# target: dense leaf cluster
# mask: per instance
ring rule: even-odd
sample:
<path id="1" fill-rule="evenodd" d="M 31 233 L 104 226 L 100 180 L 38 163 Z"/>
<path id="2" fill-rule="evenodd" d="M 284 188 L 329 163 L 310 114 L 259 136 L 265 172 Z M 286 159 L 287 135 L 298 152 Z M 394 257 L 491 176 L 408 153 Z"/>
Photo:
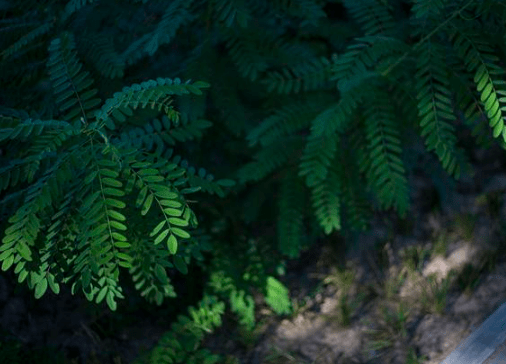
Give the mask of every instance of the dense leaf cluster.
<path id="1" fill-rule="evenodd" d="M 160 0 L 74 0 L 42 1 L 24 0 L 14 2 L 0 1 L 0 205 L 2 239 L 0 254 L 2 270 L 12 269 L 40 298 L 49 289 L 58 294 L 62 283 L 97 303 L 105 301 L 113 311 L 123 296 L 120 272 L 129 272 L 141 295 L 158 304 L 177 295 L 171 282 L 177 272 L 188 274 L 193 263 L 203 266 L 209 279 L 201 309 L 213 317 L 212 324 L 197 324 L 206 331 L 218 325 L 224 299 L 239 316 L 239 322 L 250 329 L 254 324 L 254 302 L 250 288 L 254 284 L 263 290 L 266 302 L 277 313 L 289 313 L 288 291 L 272 275 L 284 266 L 280 256 L 295 258 L 322 232 L 364 230 L 374 209 L 393 209 L 403 216 L 410 210 L 409 180 L 420 159 L 435 158 L 454 179 L 472 172 L 458 137 L 461 130 L 470 129 L 480 146 L 506 146 L 506 84 L 504 63 L 506 6 L 500 0 Z M 190 358 L 176 350 L 179 340 L 168 334 L 161 345 L 175 348 L 161 352 L 158 362 L 181 362 Z M 259 240 L 247 235 L 259 235 L 275 225 L 276 239 Z M 195 202 L 187 197 L 201 190 L 222 200 L 198 195 Z M 183 320 L 173 329 L 187 332 L 187 322 Z M 201 340 L 201 331 L 190 329 L 197 341 Z M 205 318 L 192 313 L 194 323 Z M 223 177 L 216 180 L 210 169 Z"/>

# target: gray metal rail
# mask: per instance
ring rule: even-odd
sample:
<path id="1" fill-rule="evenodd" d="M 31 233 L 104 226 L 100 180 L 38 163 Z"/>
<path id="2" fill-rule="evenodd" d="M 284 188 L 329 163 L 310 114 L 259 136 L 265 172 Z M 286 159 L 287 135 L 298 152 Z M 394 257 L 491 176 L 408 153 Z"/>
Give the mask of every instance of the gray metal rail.
<path id="1" fill-rule="evenodd" d="M 501 306 L 492 314 L 465 340 L 440 364 L 506 364 L 506 303 Z"/>

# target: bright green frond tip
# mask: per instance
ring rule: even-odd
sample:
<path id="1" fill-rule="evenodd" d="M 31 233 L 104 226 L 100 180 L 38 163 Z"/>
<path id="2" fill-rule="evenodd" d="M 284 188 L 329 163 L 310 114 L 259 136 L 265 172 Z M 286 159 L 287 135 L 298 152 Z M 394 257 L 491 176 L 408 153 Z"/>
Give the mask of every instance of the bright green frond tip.
<path id="1" fill-rule="evenodd" d="M 292 308 L 289 294 L 289 290 L 279 281 L 273 277 L 269 276 L 267 280 L 267 286 L 266 288 L 267 294 L 265 298 L 266 303 L 270 306 L 275 313 L 279 315 L 284 314 L 289 314 L 292 312 Z"/>

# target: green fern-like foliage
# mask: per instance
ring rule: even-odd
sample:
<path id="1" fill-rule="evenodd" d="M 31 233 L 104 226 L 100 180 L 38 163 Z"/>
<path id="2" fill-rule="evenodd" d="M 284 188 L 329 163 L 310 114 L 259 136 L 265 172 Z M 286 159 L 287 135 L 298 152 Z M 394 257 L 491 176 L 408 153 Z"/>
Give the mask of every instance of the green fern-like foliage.
<path id="1" fill-rule="evenodd" d="M 382 99 L 377 96 L 387 94 L 378 91 L 374 99 L 369 103 L 368 107 L 364 112 L 365 119 L 364 122 L 369 154 L 367 169 L 366 174 L 368 178 L 369 185 L 373 188 L 383 208 L 387 209 L 393 207 L 400 215 L 404 217 L 409 207 L 409 194 L 405 172 L 404 164 L 400 157 L 402 151 L 400 137 L 395 119 L 394 112 L 386 97 Z"/>
<path id="2" fill-rule="evenodd" d="M 280 254 L 273 253 L 273 247 L 264 239 L 253 239 L 247 235 L 242 237 L 233 235 L 234 245 L 226 245 L 227 237 L 231 236 L 229 229 L 222 226 L 223 234 L 221 238 L 217 237 L 221 243 L 214 247 L 215 257 L 208 268 L 210 272 L 210 279 L 208 283 L 210 293 L 219 297 L 229 306 L 231 311 L 237 319 L 238 324 L 248 331 L 254 329 L 256 322 L 256 298 L 259 291 L 264 294 L 265 303 L 277 314 L 288 314 L 291 310 L 291 303 L 288 289 L 278 280 L 273 275 L 274 270 L 278 274 L 283 271 L 284 264 Z"/>
<path id="3" fill-rule="evenodd" d="M 350 16 L 362 29 L 344 50 L 332 55 L 329 67 L 321 76 L 311 72 L 299 73 L 283 70 L 269 70 L 265 75 L 266 91 L 310 96 L 316 91 L 332 95 L 336 101 L 328 106 L 321 102 L 320 112 L 302 122 L 303 111 L 294 112 L 275 123 L 274 115 L 252 128 L 248 138 L 254 142 L 265 140 L 257 155 L 271 165 L 267 169 L 258 159 L 242 169 L 240 175 L 243 180 L 255 181 L 275 171 L 277 179 L 282 174 L 290 175 L 293 159 L 276 152 L 270 141 L 273 130 L 287 130 L 277 135 L 287 141 L 289 135 L 306 135 L 305 145 L 300 154 L 290 149 L 289 156 L 300 156 L 300 176 L 304 177 L 309 190 L 316 219 L 326 235 L 341 228 L 366 229 L 371 203 L 381 209 L 394 209 L 403 217 L 410 207 L 408 180 L 405 149 L 410 143 L 404 136 L 413 126 L 425 142 L 426 151 L 435 153 L 443 168 L 456 179 L 471 172 L 465 152 L 457 145 L 458 127 L 470 127 L 483 143 L 492 144 L 492 138 L 501 138 L 498 145 L 504 145 L 502 105 L 503 85 L 503 67 L 493 46 L 489 45 L 489 29 L 501 30 L 492 11 L 495 2 L 446 2 L 416 1 L 401 31 L 395 19 L 394 1 L 343 1 Z M 288 231 L 278 236 L 279 241 L 292 241 L 291 249 L 284 246 L 284 251 L 296 256 L 299 244 Z M 354 157 L 342 151 L 349 146 L 354 148 Z M 493 26 L 475 19 L 480 16 L 487 17 Z M 483 117 L 488 119 L 490 128 L 484 131 Z M 286 107 L 282 104 L 272 115 Z M 411 38 L 404 37 L 406 29 Z M 311 62 L 309 57 L 301 62 Z M 409 115 L 408 121 L 402 116 Z"/>
<path id="4" fill-rule="evenodd" d="M 205 296 L 200 302 L 198 307 L 190 307 L 188 316 L 180 315 L 177 321 L 171 325 L 170 331 L 164 334 L 154 349 L 144 357 L 139 358 L 135 363 L 140 364 L 148 363 L 153 364 L 188 363 L 198 364 L 202 363 L 211 364 L 219 363 L 222 359 L 219 355 L 213 354 L 208 350 L 200 347 L 205 335 L 212 333 L 217 327 L 221 326 L 222 316 L 226 305 L 214 296 Z"/>
<path id="5" fill-rule="evenodd" d="M 237 314 L 239 323 L 252 326 L 251 284 L 267 295 L 267 278 L 280 268 L 280 256 L 295 258 L 322 233 L 352 236 L 366 228 L 375 210 L 393 210 L 402 215 L 410 213 L 409 186 L 415 170 L 423 169 L 445 195 L 448 183 L 471 173 L 467 148 L 458 139 L 469 130 L 480 146 L 506 148 L 506 134 L 504 125 L 506 33 L 504 4 L 493 0 L 320 0 L 66 1 L 40 2 L 30 0 L 2 3 L 0 10 L 0 82 L 6 86 L 0 92 L 0 218 L 4 236 L 0 250 L 1 267 L 13 270 L 41 296 L 49 288 L 56 293 L 64 283 L 96 302 L 106 301 L 113 309 L 123 294 L 119 280 L 121 271 L 128 270 L 140 294 L 156 304 L 175 294 L 171 279 L 177 274 L 191 274 L 192 263 L 198 264 L 209 276 L 221 272 L 232 288 L 215 294 Z M 213 175 L 234 176 L 240 181 L 233 199 L 228 196 L 231 179 L 217 179 Z M 253 240 L 262 234 L 261 245 L 242 240 L 246 230 Z M 219 197 L 199 195 L 198 202 L 187 197 L 198 191 Z"/>
<path id="6" fill-rule="evenodd" d="M 297 93 L 301 91 L 319 90 L 325 87 L 328 80 L 331 67 L 330 61 L 323 57 L 322 58 L 306 60 L 302 63 L 286 68 L 281 71 L 273 71 L 266 75 L 266 78 L 262 81 L 266 84 L 268 91 L 274 91 L 282 94 Z"/>
<path id="7" fill-rule="evenodd" d="M 230 302 L 230 309 L 239 317 L 239 324 L 249 330 L 255 327 L 255 304 L 252 296 L 244 290 L 238 289 L 234 283 L 234 280 L 223 271 L 216 271 L 211 275 L 209 284 L 213 291 L 214 292 Z"/>
<path id="8" fill-rule="evenodd" d="M 192 1 L 178 0 L 166 4 L 165 8 L 158 23 L 147 32 L 130 44 L 128 48 L 124 52 L 122 56 L 128 64 L 132 64 L 136 62 L 143 56 L 147 55 L 151 56 L 158 51 L 159 47 L 170 42 L 175 35 L 179 27 L 186 22 L 191 21 L 192 15 L 188 12 L 188 8 L 192 5 Z"/>
<path id="9" fill-rule="evenodd" d="M 2 52 L 2 56 L 4 60 L 8 59 L 18 54 L 22 49 L 26 47 L 37 38 L 42 36 L 50 31 L 54 23 L 43 23 L 29 32 L 22 36 L 21 38 L 4 50 Z"/>
<path id="10" fill-rule="evenodd" d="M 504 81 L 501 76 L 504 76 L 505 72 L 497 63 L 500 59 L 494 52 L 493 47 L 477 34 L 480 29 L 480 25 L 472 22 L 473 26 L 473 31 L 465 31 L 458 27 L 450 34 L 455 49 L 457 53 L 462 59 L 466 67 L 466 70 L 474 76 L 473 80 L 476 86 L 476 89 L 484 106 L 485 113 L 489 121 L 489 125 L 493 130 L 493 137 L 496 138 L 500 136 L 506 141 L 506 134 L 504 127 L 503 101 L 499 96 L 505 96 L 504 85 Z"/>
<path id="11" fill-rule="evenodd" d="M 395 23 L 391 12 L 391 8 L 388 3 L 383 3 L 377 0 L 360 0 L 356 1 L 350 0 L 345 0 L 344 3 L 351 16 L 359 23 L 365 35 L 384 34 L 391 32 L 395 25 Z"/>
<path id="12" fill-rule="evenodd" d="M 88 299 L 99 303 L 104 300 L 112 310 L 116 309 L 118 298 L 124 298 L 118 278 L 121 268 L 129 269 L 137 288 L 149 300 L 161 304 L 164 297 L 175 296 L 165 269 L 175 268 L 186 275 L 191 257 L 184 250 L 192 245 L 190 230 L 198 225 L 197 219 L 185 196 L 201 189 L 224 195 L 222 188 L 210 178 L 200 179 L 206 175 L 203 169 L 198 175 L 176 157 L 172 157 L 167 145 L 201 136 L 200 128 L 210 125 L 194 122 L 172 128 L 172 133 L 164 135 L 160 121 L 146 125 L 139 144 L 132 145 L 128 139 L 116 137 L 105 129 L 117 130 L 137 108 L 164 111 L 165 117 L 177 123 L 179 115 L 171 105 L 173 95 L 200 94 L 207 84 L 161 78 L 124 88 L 105 101 L 101 108 L 89 72 L 83 71 L 76 54 L 72 34 L 65 33 L 50 43 L 48 69 L 61 120 L 38 120 L 3 117 L 7 122 L 0 132 L 1 141 L 19 141 L 23 146 L 21 155 L 23 162 L 12 161 L 4 170 L 3 187 L 22 196 L 22 203 L 8 220 L 1 250 L 2 271 L 13 267 L 21 282 L 25 281 L 35 292 L 36 299 L 42 297 L 48 288 L 57 294 L 62 283 L 72 284 L 72 293 L 81 290 Z M 135 214 L 145 218 L 146 235 L 128 233 L 129 217 Z M 153 148 L 153 139 L 157 142 L 155 154 L 145 154 Z M 169 121 L 165 121 L 166 129 L 172 127 Z M 231 186 L 227 180 L 222 185 Z"/>
<path id="13" fill-rule="evenodd" d="M 104 77 L 112 79 L 117 78 L 121 78 L 124 76 L 125 64 L 125 60 L 116 50 L 112 38 L 100 33 L 91 33 L 87 34 L 80 35 L 80 48 L 85 52 L 85 57 L 90 60 L 98 71 Z"/>
<path id="14" fill-rule="evenodd" d="M 260 256 L 255 248 L 255 244 L 250 241 L 249 262 L 245 261 L 246 271 L 242 278 L 236 277 L 237 269 L 232 269 L 221 265 L 226 260 L 218 258 L 212 266 L 215 270 L 210 275 L 207 287 L 207 292 L 199 303 L 198 308 L 190 307 L 188 316 L 179 316 L 178 321 L 171 325 L 171 329 L 166 333 L 146 356 L 136 361 L 137 364 L 146 363 L 215 363 L 222 362 L 223 358 L 200 346 L 206 335 L 212 334 L 215 329 L 220 326 L 227 305 L 238 319 L 238 324 L 246 330 L 251 331 L 255 326 L 255 302 L 252 295 L 248 290 L 243 288 L 246 280 L 258 287 L 262 287 L 265 292 L 265 302 L 276 314 L 289 314 L 291 310 L 291 303 L 288 290 L 280 281 L 271 276 L 262 276 L 266 271 L 260 268 Z M 244 258 L 240 257 L 233 262 L 237 263 Z"/>
<path id="15" fill-rule="evenodd" d="M 93 79 L 89 78 L 87 72 L 81 72 L 82 65 L 77 58 L 73 36 L 69 33 L 65 33 L 60 37 L 53 40 L 50 45 L 49 52 L 50 56 L 47 65 L 53 89 L 55 100 L 63 119 L 73 124 L 83 118 L 85 123 L 88 119 L 92 118 L 96 107 L 101 103 L 100 99 L 94 97 L 97 93 L 97 89 L 89 88 L 93 86 Z"/>
<path id="16" fill-rule="evenodd" d="M 469 170 L 465 154 L 458 145 L 459 126 L 471 128 L 482 143 L 504 145 L 503 98 L 503 67 L 499 61 L 505 48 L 491 34 L 505 32 L 498 17 L 502 8 L 493 1 L 444 1 L 418 0 L 414 2 L 368 0 L 340 2 L 336 10 L 334 1 L 272 1 L 212 0 L 206 1 L 176 1 L 169 4 L 154 3 L 143 9 L 143 2 L 132 2 L 122 8 L 115 23 L 107 17 L 111 6 L 92 1 L 74 1 L 40 7 L 37 13 L 24 14 L 19 7 L 10 7 L 11 19 L 3 21 L 3 64 L 30 58 L 33 72 L 22 79 L 26 83 L 40 75 L 41 45 L 46 45 L 50 54 L 48 70 L 56 99 L 48 100 L 47 85 L 31 85 L 35 91 L 33 104 L 50 117 L 30 117 L 34 120 L 66 120 L 71 126 L 42 134 L 32 147 L 41 150 L 52 150 L 74 137 L 83 126 L 100 135 L 113 161 L 122 148 L 144 148 L 157 156 L 155 160 L 140 159 L 141 163 L 163 163 L 177 157 L 163 152 L 164 146 L 195 141 L 211 124 L 205 117 L 207 105 L 218 114 L 218 119 L 230 133 L 239 137 L 243 132 L 253 148 L 252 162 L 241 168 L 238 176 L 243 183 L 258 182 L 272 175 L 277 182 L 293 178 L 293 166 L 299 164 L 299 177 L 304 178 L 314 217 L 325 234 L 348 226 L 343 221 L 354 222 L 351 227 L 365 226 L 364 204 L 368 200 L 383 209 L 393 208 L 403 215 L 408 208 L 405 152 L 404 131 L 414 126 L 429 152 L 434 152 L 444 169 L 455 178 Z M 99 91 L 104 81 L 96 75 L 120 79 L 127 67 L 144 66 L 146 58 L 153 58 L 152 73 L 165 67 L 156 54 L 162 54 L 175 69 L 198 79 L 212 80 L 216 87 L 209 92 L 210 105 L 202 102 L 194 109 L 185 97 L 174 104 L 171 96 L 197 95 L 201 84 L 183 83 L 176 78 L 157 79 L 131 86 L 114 95 Z M 189 186 L 222 196 L 221 187 L 207 171 L 178 162 L 174 163 L 187 171 Z M 294 236 L 302 229 L 288 230 L 283 208 L 279 208 L 278 245 L 292 257 L 301 248 Z M 165 112 L 165 116 L 132 128 L 122 127 L 138 107 Z M 8 167 L 14 177 L 34 176 L 38 161 L 12 161 Z M 341 155 L 351 133 L 364 153 L 358 150 L 355 159 Z M 362 192 L 347 184 L 350 177 L 336 166 L 344 159 L 353 166 L 353 186 L 363 185 Z M 328 29 L 338 23 L 336 15 L 346 16 L 347 31 L 331 36 Z M 134 186 L 149 198 L 149 183 L 141 184 L 131 171 Z M 7 99 L 10 106 L 18 106 L 23 97 L 15 91 Z M 74 40 L 77 29 L 92 17 L 88 31 Z M 1 75 L 12 82 L 21 71 L 21 67 L 13 67 L 12 77 Z M 278 206 L 301 205 L 288 198 Z M 80 71 L 88 64 L 97 69 L 89 73 Z M 180 45 L 178 36 L 190 38 L 190 43 Z M 103 125 L 112 132 L 111 139 L 101 130 Z M 162 177 L 153 172 L 146 176 L 153 180 Z M 85 65 L 77 57 L 78 51 L 84 53 Z M 403 4 L 408 13 L 399 12 L 399 4 Z M 50 109 L 53 102 L 58 106 L 58 113 Z M 106 172 L 126 173 L 120 168 Z M 294 247 L 286 247 L 287 241 L 293 241 Z M 179 51 L 166 52 L 171 47 Z"/>
<path id="17" fill-rule="evenodd" d="M 450 174 L 454 174 L 458 178 L 461 168 L 456 159 L 454 153 L 456 141 L 455 130 L 454 124 L 456 117 L 453 112 L 451 100 L 451 94 L 448 88 L 448 73 L 444 56 L 444 48 L 440 47 L 438 43 L 434 44 L 429 39 L 420 52 L 418 69 L 420 79 L 425 80 L 418 83 L 418 95 L 417 93 L 419 115 L 421 118 L 420 125 L 422 129 L 422 136 L 425 137 L 427 150 L 435 150 L 438 157 Z"/>
<path id="18" fill-rule="evenodd" d="M 267 290 L 266 301 L 274 311 L 278 314 L 287 314 L 291 313 L 291 303 L 289 299 L 288 290 L 283 284 L 273 277 L 268 277 L 267 282 Z"/>
<path id="19" fill-rule="evenodd" d="M 250 18 L 250 13 L 247 4 L 247 2 L 243 1 L 217 0 L 214 0 L 210 2 L 210 6 L 214 9 L 214 16 L 217 21 L 223 23 L 227 27 L 231 27 L 236 24 L 243 28 L 247 26 Z"/>

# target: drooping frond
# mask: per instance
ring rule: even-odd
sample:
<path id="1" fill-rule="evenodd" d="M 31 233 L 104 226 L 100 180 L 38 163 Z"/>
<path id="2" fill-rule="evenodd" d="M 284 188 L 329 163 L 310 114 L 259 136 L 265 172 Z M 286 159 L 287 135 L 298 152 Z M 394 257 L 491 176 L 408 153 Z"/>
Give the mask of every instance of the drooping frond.
<path id="1" fill-rule="evenodd" d="M 451 31 L 450 35 L 454 48 L 465 64 L 468 72 L 474 73 L 474 82 L 489 121 L 489 125 L 493 130 L 493 138 L 501 137 L 506 142 L 506 129 L 504 125 L 504 119 L 505 115 L 503 110 L 506 105 L 506 92 L 505 81 L 500 78 L 505 75 L 505 70 L 496 63 L 500 60 L 490 45 L 479 33 L 480 25 L 473 21 L 474 27 L 470 28 L 463 28 L 463 26 L 457 26 Z"/>
<path id="2" fill-rule="evenodd" d="M 157 52 L 160 47 L 171 42 L 175 36 L 180 27 L 187 22 L 191 21 L 195 17 L 189 12 L 189 8 L 192 4 L 193 0 L 176 0 L 168 3 L 159 22 L 153 30 L 145 34 L 131 43 L 123 53 L 122 58 L 126 60 L 127 64 L 131 65 L 135 63 L 144 56 L 151 56 Z"/>
<path id="3" fill-rule="evenodd" d="M 100 104 L 101 99 L 94 97 L 97 93 L 97 89 L 91 88 L 94 82 L 87 71 L 81 72 L 82 66 L 77 57 L 73 35 L 65 32 L 62 36 L 53 40 L 49 48 L 49 57 L 47 65 L 53 89 L 57 104 L 62 115 L 62 119 L 71 122 L 86 122 L 94 117 L 95 108 Z"/>
<path id="4" fill-rule="evenodd" d="M 351 90 L 351 91 L 343 95 L 340 101 L 336 104 L 332 105 L 322 112 L 313 120 L 311 128 L 303 154 L 300 165 L 300 175 L 306 177 L 306 185 L 313 186 L 317 181 L 325 179 L 327 174 L 330 163 L 338 147 L 337 143 L 339 138 L 338 133 L 344 132 L 350 125 L 349 118 L 352 113 L 357 107 L 360 100 L 360 93 Z"/>
<path id="5" fill-rule="evenodd" d="M 365 35 L 386 34 L 390 33 L 396 24 L 390 12 L 389 6 L 379 0 L 344 0 L 344 4 L 352 16 L 361 26 Z"/>
<path id="6" fill-rule="evenodd" d="M 19 57 L 19 51 L 23 48 L 28 46 L 32 42 L 38 38 L 46 34 L 53 28 L 54 24 L 53 22 L 49 23 L 44 23 L 34 29 L 23 36 L 13 44 L 7 48 L 2 51 L 1 55 L 3 58 L 5 60 L 15 55 Z"/>
<path id="7" fill-rule="evenodd" d="M 207 83 L 198 81 L 193 83 L 189 80 L 183 83 L 179 78 L 173 80 L 168 78 L 159 78 L 156 80 L 151 80 L 140 84 L 135 84 L 123 88 L 121 92 L 115 93 L 112 98 L 107 99 L 96 115 L 97 123 L 104 123 L 111 130 L 115 128 L 115 121 L 122 124 L 128 116 L 132 115 L 133 111 L 139 107 L 144 108 L 148 107 L 159 111 L 163 110 L 170 119 L 179 120 L 178 113 L 172 108 L 172 95 L 184 95 L 189 94 L 202 95 L 201 88 L 206 88 L 210 86 Z"/>
<path id="8" fill-rule="evenodd" d="M 444 53 L 445 49 L 438 44 L 428 41 L 418 57 L 418 70 L 417 77 L 420 81 L 416 84 L 418 93 L 417 97 L 420 120 L 420 125 L 422 129 L 421 135 L 425 138 L 426 147 L 428 151 L 435 151 L 444 168 L 451 174 L 458 178 L 462 167 L 457 158 L 455 153 L 456 147 L 455 122 L 456 118 L 454 113 L 451 99 L 452 95 L 448 87 L 449 81 L 449 76 L 445 61 Z"/>
<path id="9" fill-rule="evenodd" d="M 472 134 L 476 139 L 476 143 L 484 148 L 489 148 L 492 146 L 493 142 L 492 134 L 487 122 L 486 112 L 478 94 L 472 81 L 473 78 L 464 73 L 464 69 L 460 72 L 456 72 L 450 80 L 450 82 L 456 91 L 456 103 L 459 109 L 462 110 L 463 115 L 462 115 L 464 124 L 471 130 Z"/>
<path id="10" fill-rule="evenodd" d="M 415 0 L 411 10 L 416 18 L 436 18 L 440 16 L 444 9 L 447 2 L 447 0 Z"/>
<path id="11" fill-rule="evenodd" d="M 89 33 L 81 35 L 79 42 L 80 48 L 84 50 L 87 56 L 95 66 L 99 73 L 108 78 L 119 78 L 124 76 L 125 61 L 115 49 L 113 39 L 105 34 L 99 33 Z"/>
<path id="12" fill-rule="evenodd" d="M 273 114 L 261 122 L 258 126 L 251 130 L 247 138 L 252 146 L 258 143 L 264 146 L 276 142 L 280 139 L 307 129 L 310 127 L 311 123 L 321 111 L 321 105 L 325 103 L 319 95 L 313 98 L 309 97 L 304 100 L 297 100 L 276 108 Z"/>
<path id="13" fill-rule="evenodd" d="M 273 11 L 277 13 L 281 12 L 302 19 L 301 26 L 307 26 L 305 25 L 315 26 L 322 19 L 326 17 L 326 13 L 322 9 L 324 3 L 310 0 L 274 0 L 267 2 Z"/>
<path id="14" fill-rule="evenodd" d="M 286 138 L 281 142 L 269 144 L 269 145 L 259 151 L 254 157 L 255 161 L 249 163 L 239 170 L 239 177 L 241 182 L 254 181 L 260 180 L 282 166 L 284 166 L 295 163 L 297 156 L 304 144 L 304 140 L 299 137 L 292 137 L 290 138 Z"/>
<path id="15" fill-rule="evenodd" d="M 166 150 L 168 146 L 173 146 L 178 143 L 201 138 L 204 130 L 210 127 L 213 124 L 207 120 L 199 119 L 191 121 L 187 121 L 184 113 L 181 122 L 179 118 L 169 119 L 168 115 L 164 115 L 159 119 L 154 119 L 150 122 L 148 122 L 142 127 L 135 127 L 127 129 L 120 134 L 120 139 L 125 147 L 133 147 L 139 149 L 143 149 L 151 151 L 155 150 L 155 154 L 159 156 Z M 122 108 L 123 112 L 127 108 Z"/>
<path id="16" fill-rule="evenodd" d="M 61 15 L 63 21 L 67 20 L 70 16 L 89 4 L 93 4 L 96 0 L 69 0 L 66 5 Z"/>
<path id="17" fill-rule="evenodd" d="M 341 208 L 342 180 L 341 181 L 342 175 L 336 172 L 336 161 L 334 160 L 324 181 L 322 181 L 311 189 L 311 198 L 312 204 L 317 221 L 324 232 L 327 235 L 334 231 L 338 231 L 341 230 L 341 217 L 342 213 Z"/>
<path id="18" fill-rule="evenodd" d="M 262 82 L 266 85 L 269 92 L 275 92 L 283 94 L 295 93 L 299 93 L 303 91 L 307 91 L 316 90 L 328 87 L 327 85 L 330 73 L 330 62 L 326 57 L 321 57 L 308 60 L 300 63 L 289 68 L 285 68 L 280 71 L 275 71 L 267 73 L 266 77 Z"/>
<path id="19" fill-rule="evenodd" d="M 191 274 L 194 263 L 215 278 L 201 305 L 175 324 L 153 352 L 153 362 L 216 363 L 226 362 L 204 350 L 190 351 L 200 346 L 205 332 L 218 325 L 226 303 L 246 329 L 255 325 L 255 304 L 251 284 L 266 295 L 266 302 L 275 313 L 290 313 L 288 291 L 266 272 L 282 270 L 281 256 L 298 257 L 321 233 L 347 233 L 367 228 L 373 209 L 392 209 L 403 215 L 409 212 L 408 179 L 421 170 L 431 178 L 444 201 L 458 176 L 468 174 L 468 145 L 460 147 L 458 138 L 470 129 L 481 145 L 506 147 L 505 106 L 506 7 L 498 0 L 280 0 L 258 1 L 242 0 L 0 1 L 0 82 L 6 85 L 0 91 L 0 225 L 4 233 L 0 249 L 1 267 L 14 270 L 19 282 L 26 282 L 38 299 L 49 289 L 57 294 L 64 284 L 95 302 L 115 309 L 124 295 L 120 277 L 128 271 L 139 294 L 157 305 L 175 295 L 172 276 Z M 255 239 L 266 232 L 277 231 L 277 240 Z M 236 174 L 240 183 L 235 190 L 233 180 L 214 176 Z M 200 193 L 214 194 L 200 203 Z"/>
<path id="20" fill-rule="evenodd" d="M 369 177 L 369 183 L 376 193 L 381 207 L 387 209 L 392 207 L 398 212 L 400 216 L 404 216 L 409 208 L 409 193 L 404 165 L 400 157 L 402 151 L 401 147 L 400 134 L 397 127 L 393 108 L 391 103 L 385 92 L 376 92 L 376 97 L 367 104 L 364 111 L 365 121 L 365 131 L 367 140 L 370 162 L 367 173 Z"/>
<path id="21" fill-rule="evenodd" d="M 241 0 L 211 0 L 210 5 L 217 20 L 222 23 L 227 27 L 232 27 L 236 22 L 241 28 L 246 28 L 251 17 L 247 1 Z"/>
<path id="22" fill-rule="evenodd" d="M 258 78 L 260 74 L 267 70 L 268 65 L 265 59 L 258 51 L 254 43 L 250 40 L 248 32 L 240 37 L 232 33 L 230 33 L 227 38 L 228 38 L 226 44 L 230 57 L 236 66 L 239 73 L 245 78 L 254 81 Z"/>
<path id="23" fill-rule="evenodd" d="M 145 240 L 139 239 L 131 239 L 130 243 L 124 243 L 124 245 L 128 244 L 132 246 L 132 251 L 133 263 L 130 271 L 135 288 L 150 302 L 154 302 L 158 305 L 161 305 L 165 297 L 175 297 L 176 294 L 168 276 L 164 265 L 169 255 L 167 249 L 161 245 L 146 244 Z"/>
<path id="24" fill-rule="evenodd" d="M 347 47 L 346 52 L 341 55 L 334 55 L 333 58 L 331 80 L 338 82 L 338 86 L 340 90 L 349 89 L 357 80 L 360 82 L 369 77 L 376 77 L 376 72 L 381 72 L 383 68 L 387 66 L 392 59 L 396 60 L 404 53 L 408 50 L 407 44 L 396 38 L 380 35 L 357 38 L 355 43 Z"/>

